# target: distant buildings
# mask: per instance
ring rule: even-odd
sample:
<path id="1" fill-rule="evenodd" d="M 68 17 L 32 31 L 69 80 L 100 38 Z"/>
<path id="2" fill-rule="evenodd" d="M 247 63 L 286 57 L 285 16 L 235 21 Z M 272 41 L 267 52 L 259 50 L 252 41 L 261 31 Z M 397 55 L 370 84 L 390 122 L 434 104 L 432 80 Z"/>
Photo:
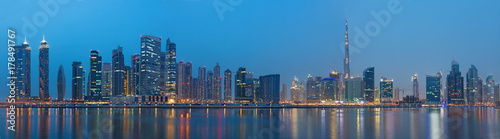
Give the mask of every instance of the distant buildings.
<path id="1" fill-rule="evenodd" d="M 102 81 L 102 96 L 109 99 L 109 98 L 112 94 L 112 88 L 111 90 L 112 84 L 112 75 L 113 73 L 111 69 L 112 69 L 111 63 L 103 63 Z"/>
<path id="2" fill-rule="evenodd" d="M 446 87 L 447 89 L 447 100 L 448 104 L 464 104 L 465 100 L 464 102 L 463 79 L 463 78 L 459 69 L 459 65 L 456 61 L 452 61 L 451 71 L 447 77 Z"/>
<path id="3" fill-rule="evenodd" d="M 204 100 L 210 101 L 214 101 L 215 97 L 214 94 L 213 90 L 214 92 L 214 85 L 213 87 L 214 80 L 213 82 L 214 78 L 214 75 L 212 70 L 208 70 L 207 73 L 207 78 L 206 83 L 207 81 L 206 86 L 207 84 L 206 93 L 206 99 Z"/>
<path id="4" fill-rule="evenodd" d="M 441 101 L 440 97 L 441 95 L 442 83 L 441 76 L 441 72 L 438 72 L 436 76 L 431 76 L 427 75 L 426 78 L 426 101 L 435 104 L 439 104 L 440 100 Z"/>
<path id="5" fill-rule="evenodd" d="M 14 77 L 18 78 L 17 79 L 13 79 L 15 83 L 16 98 L 17 97 L 22 97 L 27 99 L 27 98 L 31 97 L 31 48 L 25 39 L 24 43 L 20 46 L 14 46 L 15 51 L 14 55 L 15 61 L 14 60 L 15 70 Z"/>
<path id="6" fill-rule="evenodd" d="M 253 98 L 251 96 L 247 96 L 245 92 L 246 84 L 246 68 L 242 67 L 240 67 L 237 71 L 235 77 L 235 102 L 240 103 L 249 103 L 251 102 Z"/>
<path id="7" fill-rule="evenodd" d="M 231 70 L 227 69 L 226 71 L 225 69 L 224 76 L 224 100 L 225 102 L 229 102 L 232 101 L 232 75 Z"/>
<path id="8" fill-rule="evenodd" d="M 346 94 L 345 95 L 345 101 L 354 102 L 359 102 L 363 100 L 364 100 L 364 88 L 365 88 L 363 80 L 359 76 L 355 78 L 352 78 L 352 77 L 346 80 L 345 85 L 346 86 L 345 89 Z M 382 84 L 381 85 L 382 87 Z"/>
<path id="9" fill-rule="evenodd" d="M 75 101 L 83 101 L 84 89 L 85 91 L 84 86 L 85 80 L 84 78 L 85 74 L 83 70 L 83 67 L 81 62 L 76 62 L 75 60 L 72 65 L 72 100 Z"/>
<path id="10" fill-rule="evenodd" d="M 308 102 L 310 100 L 314 101 L 315 100 L 319 100 L 319 94 L 317 94 L 316 82 L 315 81 L 313 77 L 309 74 L 308 77 L 308 79 L 306 83 L 306 93 Z"/>
<path id="11" fill-rule="evenodd" d="M 58 95 L 57 100 L 59 101 L 63 101 L 65 96 L 66 88 L 66 79 L 64 70 L 62 65 L 60 65 L 58 72 L 57 81 L 57 85 Z"/>
<path id="12" fill-rule="evenodd" d="M 102 93 L 101 88 L 102 90 L 102 58 L 97 50 L 91 50 L 90 57 L 90 71 L 89 76 L 90 74 L 89 81 L 89 90 L 88 90 L 91 98 L 98 97 L 100 97 Z"/>
<path id="13" fill-rule="evenodd" d="M 475 66 L 473 65 L 471 65 L 471 66 L 466 74 L 466 83 L 467 81 L 466 91 L 467 95 L 466 96 L 466 100 L 467 104 L 472 105 L 476 104 L 481 102 L 479 88 L 482 88 L 482 85 L 478 83 L 479 78 L 478 76 L 478 72 Z"/>
<path id="14" fill-rule="evenodd" d="M 380 82 L 380 99 L 381 103 L 384 102 L 390 102 L 393 98 L 393 79 L 383 78 L 383 76 Z"/>
<path id="15" fill-rule="evenodd" d="M 191 100 L 195 98 L 194 95 L 196 95 L 192 90 L 193 83 L 192 82 L 193 78 L 192 73 L 192 62 L 187 62 L 185 65 L 183 75 L 184 73 L 184 80 L 183 78 L 184 84 L 183 83 L 184 90 L 184 99 Z"/>
<path id="16" fill-rule="evenodd" d="M 176 91 L 176 80 L 177 74 L 176 51 L 176 45 L 175 43 L 170 41 L 170 37 L 168 40 L 167 38 L 167 45 L 168 51 L 166 52 L 167 54 L 167 96 L 174 96 L 177 94 Z"/>
<path id="17" fill-rule="evenodd" d="M 49 90 L 49 47 L 43 36 L 43 40 L 41 41 L 41 45 L 39 48 L 40 53 L 39 56 L 39 95 L 40 99 L 45 100 L 46 100 L 50 99 Z"/>
<path id="18" fill-rule="evenodd" d="M 336 78 L 330 77 L 326 77 L 328 78 L 323 78 L 321 81 L 321 93 L 323 97 L 320 99 L 322 100 L 330 102 L 336 101 L 338 97 L 339 89 L 338 83 L 339 83 Z"/>
<path id="19" fill-rule="evenodd" d="M 412 78 L 413 86 L 413 96 L 418 99 L 419 99 L 419 86 L 418 79 L 418 75 L 416 72 Z"/>
<path id="20" fill-rule="evenodd" d="M 280 101 L 284 102 L 288 100 L 287 95 L 288 95 L 287 88 L 287 84 L 283 84 L 282 87 L 282 89 L 280 93 Z"/>
<path id="21" fill-rule="evenodd" d="M 221 82 L 222 78 L 220 75 L 220 68 L 219 63 L 216 63 L 216 65 L 213 69 L 214 74 L 213 79 L 213 88 L 212 92 L 213 90 L 214 101 L 218 101 L 217 102 L 221 100 L 222 92 L 222 86 Z"/>
<path id="22" fill-rule="evenodd" d="M 495 82 L 493 78 L 493 75 L 489 75 L 486 79 L 485 86 L 484 84 L 483 91 L 483 102 L 486 103 L 494 103 L 494 92 Z"/>
<path id="23" fill-rule="evenodd" d="M 206 67 L 200 68 L 202 67 L 199 67 L 198 72 L 198 85 L 197 83 L 198 88 L 197 91 L 198 91 L 196 99 L 199 101 L 206 100 L 208 97 L 206 93 L 207 87 L 206 69 Z"/>
<path id="24" fill-rule="evenodd" d="M 185 82 L 184 80 L 185 78 L 183 77 L 187 74 L 184 74 L 185 70 L 185 66 L 184 61 L 180 61 L 177 65 L 176 67 L 178 68 L 176 76 L 176 99 L 181 101 L 186 98 L 184 93 L 187 93 L 183 90 L 185 90 L 184 83 Z"/>
<path id="25" fill-rule="evenodd" d="M 290 89 L 291 100 L 290 98 L 290 100 L 296 103 L 299 102 L 303 102 L 305 100 L 304 97 L 305 96 L 303 91 L 298 83 L 298 78 L 296 77 L 295 76 L 293 82 L 292 80 L 292 85 Z"/>
<path id="26" fill-rule="evenodd" d="M 272 74 L 270 75 L 261 76 L 259 77 L 260 81 L 259 83 L 260 87 L 260 97 L 262 98 L 263 102 L 263 103 L 267 103 L 278 104 L 280 101 L 280 75 L 278 74 Z"/>
<path id="27" fill-rule="evenodd" d="M 113 50 L 112 55 L 112 88 L 111 86 L 112 92 L 112 96 L 124 96 L 125 94 L 125 90 L 124 81 L 125 75 L 124 56 L 122 52 L 122 47 L 118 46 L 118 48 Z"/>
<path id="28" fill-rule="evenodd" d="M 136 54 L 131 56 L 131 67 L 130 71 L 131 76 L 130 80 L 131 84 L 130 88 L 131 90 L 131 94 L 134 95 L 139 95 L 140 93 L 140 89 L 139 91 L 140 86 L 139 82 L 140 68 L 140 55 Z"/>
<path id="29" fill-rule="evenodd" d="M 370 67 L 366 69 L 363 72 L 364 90 L 365 100 L 368 102 L 374 102 L 374 96 L 375 82 L 374 78 L 375 74 L 374 67 Z"/>
<path id="30" fill-rule="evenodd" d="M 141 35 L 141 53 L 140 58 L 139 87 L 139 95 L 160 95 L 160 87 L 159 85 L 161 81 L 160 78 L 160 74 L 161 42 L 161 38 L 147 35 Z"/>

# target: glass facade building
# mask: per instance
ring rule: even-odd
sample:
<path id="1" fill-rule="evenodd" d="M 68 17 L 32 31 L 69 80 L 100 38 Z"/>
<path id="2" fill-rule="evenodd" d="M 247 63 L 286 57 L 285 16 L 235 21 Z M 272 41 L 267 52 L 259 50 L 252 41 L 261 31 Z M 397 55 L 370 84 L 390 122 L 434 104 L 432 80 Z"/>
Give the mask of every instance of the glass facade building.
<path id="1" fill-rule="evenodd" d="M 160 61 L 161 55 L 161 38 L 147 35 L 143 35 L 139 38 L 141 38 L 140 68 L 139 84 L 139 95 L 160 95 L 160 65 L 161 59 Z"/>
<path id="2" fill-rule="evenodd" d="M 464 91 L 463 80 L 464 80 L 459 69 L 459 65 L 456 61 L 452 61 L 451 71 L 450 71 L 449 75 L 447 75 L 446 87 L 447 89 L 447 103 L 450 104 L 464 104 Z"/>

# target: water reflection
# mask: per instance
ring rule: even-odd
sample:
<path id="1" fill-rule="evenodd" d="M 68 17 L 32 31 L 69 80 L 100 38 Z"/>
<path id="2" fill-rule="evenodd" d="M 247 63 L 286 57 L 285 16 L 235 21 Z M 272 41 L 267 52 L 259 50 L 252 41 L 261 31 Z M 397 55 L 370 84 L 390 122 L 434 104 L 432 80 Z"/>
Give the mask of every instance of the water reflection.
<path id="1" fill-rule="evenodd" d="M 193 108 L 183 109 L 161 108 L 19 108 L 16 111 L 16 132 L 8 131 L 6 120 L 1 120 L 5 126 L 0 127 L 2 138 L 98 138 L 232 138 L 368 138 L 477 138 L 500 138 L 500 126 L 499 110 L 488 108 L 373 108 L 359 108 L 339 109 L 335 108 L 299 109 L 249 109 L 231 108 L 221 109 Z M 1 109 L 0 111 L 7 113 L 6 109 Z"/>

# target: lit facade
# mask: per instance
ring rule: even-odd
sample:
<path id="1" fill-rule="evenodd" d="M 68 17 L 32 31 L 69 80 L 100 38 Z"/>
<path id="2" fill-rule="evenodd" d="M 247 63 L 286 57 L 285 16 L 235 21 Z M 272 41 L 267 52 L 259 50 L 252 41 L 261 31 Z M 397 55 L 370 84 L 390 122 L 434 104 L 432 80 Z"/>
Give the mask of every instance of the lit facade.
<path id="1" fill-rule="evenodd" d="M 473 65 L 471 65 L 471 66 L 466 74 L 466 79 L 467 85 L 466 90 L 467 94 L 466 98 L 467 104 L 472 105 L 480 102 L 480 97 L 479 88 L 483 87 L 482 86 L 478 81 L 478 73 L 477 68 Z"/>
<path id="2" fill-rule="evenodd" d="M 112 88 L 111 86 L 112 92 L 112 96 L 124 96 L 125 94 L 125 90 L 124 81 L 125 75 L 124 56 L 122 52 L 122 47 L 118 46 L 118 48 L 113 50 L 112 53 Z"/>
<path id="3" fill-rule="evenodd" d="M 161 42 L 161 38 L 147 35 L 142 35 L 141 38 L 140 68 L 139 77 L 139 95 L 160 95 L 160 74 Z"/>
<path id="4" fill-rule="evenodd" d="M 89 90 L 88 90 L 91 97 L 97 97 L 101 96 L 102 92 L 102 58 L 97 50 L 91 50 L 90 57 L 90 70 L 89 75 L 90 73 L 89 80 Z"/>
<path id="5" fill-rule="evenodd" d="M 85 92 L 84 86 L 85 80 L 84 78 L 85 74 L 83 70 L 83 67 L 81 62 L 73 62 L 72 67 L 72 100 L 75 101 L 83 101 L 84 92 Z"/>
<path id="6" fill-rule="evenodd" d="M 426 76 L 426 101 L 430 103 L 434 103 L 436 104 L 440 102 L 441 101 L 440 96 L 441 96 L 442 82 L 441 76 L 440 72 L 435 76 Z"/>
<path id="7" fill-rule="evenodd" d="M 380 101 L 383 102 L 388 102 L 392 100 L 393 98 L 393 81 L 392 79 L 382 78 L 380 84 Z"/>
<path id="8" fill-rule="evenodd" d="M 375 77 L 374 79 L 375 74 L 374 67 L 370 67 L 366 69 L 363 72 L 364 89 L 365 99 L 368 102 L 374 102 L 374 97 L 375 81 Z"/>
<path id="9" fill-rule="evenodd" d="M 232 101 L 232 75 L 231 70 L 227 69 L 226 71 L 225 69 L 224 76 L 224 100 L 227 102 Z"/>
<path id="10" fill-rule="evenodd" d="M 49 90 L 49 45 L 47 45 L 47 43 L 43 37 L 43 40 L 41 41 L 41 45 L 39 48 L 40 53 L 39 54 L 39 95 L 40 99 L 45 99 L 43 100 L 50 99 Z"/>
<path id="11" fill-rule="evenodd" d="M 177 74 L 176 51 L 176 45 L 175 43 L 170 41 L 170 39 L 167 39 L 167 47 L 168 51 L 167 56 L 167 83 L 167 96 L 174 96 L 177 94 L 176 91 L 176 80 Z"/>
<path id="12" fill-rule="evenodd" d="M 14 54 L 15 61 L 14 62 L 15 68 L 14 72 L 14 77 L 18 78 L 17 79 L 13 79 L 15 83 L 16 98 L 17 97 L 23 97 L 27 98 L 31 97 L 31 49 L 25 38 L 25 42 L 20 46 L 14 46 L 15 53 Z"/>
<path id="13" fill-rule="evenodd" d="M 363 78 L 357 77 L 355 78 L 353 78 L 347 79 L 345 83 L 346 87 L 345 101 L 355 102 L 359 102 L 364 100 L 364 83 L 362 79 Z"/>
<path id="14" fill-rule="evenodd" d="M 57 85 L 58 95 L 57 100 L 59 101 L 63 101 L 65 96 L 66 88 L 66 82 L 64 69 L 62 65 L 60 65 L 58 72 L 57 81 Z"/>
<path id="15" fill-rule="evenodd" d="M 462 78 L 461 73 L 459 70 L 459 65 L 456 61 L 452 61 L 451 71 L 450 71 L 449 75 L 447 75 L 446 87 L 447 89 L 447 100 L 448 104 L 463 104 L 465 103 L 464 98 L 465 97 L 464 95 L 463 76 Z"/>

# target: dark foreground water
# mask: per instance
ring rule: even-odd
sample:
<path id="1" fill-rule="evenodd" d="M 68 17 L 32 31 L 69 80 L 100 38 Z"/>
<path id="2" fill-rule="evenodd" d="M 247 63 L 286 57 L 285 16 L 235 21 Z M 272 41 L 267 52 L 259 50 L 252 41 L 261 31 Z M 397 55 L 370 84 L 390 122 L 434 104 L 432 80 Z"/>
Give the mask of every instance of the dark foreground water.
<path id="1" fill-rule="evenodd" d="M 383 139 L 400 138 L 450 138 L 454 139 L 465 138 L 500 138 L 500 110 L 491 108 L 355 108 L 331 108 L 325 109 L 319 108 L 297 109 L 228 109 L 213 108 L 209 109 L 151 108 L 26 108 L 17 110 L 15 133 L 7 129 L 6 118 L 0 121 L 0 132 L 1 138 L 97 138 L 201 138 L 293 138 L 379 138 Z M 6 109 L 1 109 L 0 112 L 6 113 Z"/>

